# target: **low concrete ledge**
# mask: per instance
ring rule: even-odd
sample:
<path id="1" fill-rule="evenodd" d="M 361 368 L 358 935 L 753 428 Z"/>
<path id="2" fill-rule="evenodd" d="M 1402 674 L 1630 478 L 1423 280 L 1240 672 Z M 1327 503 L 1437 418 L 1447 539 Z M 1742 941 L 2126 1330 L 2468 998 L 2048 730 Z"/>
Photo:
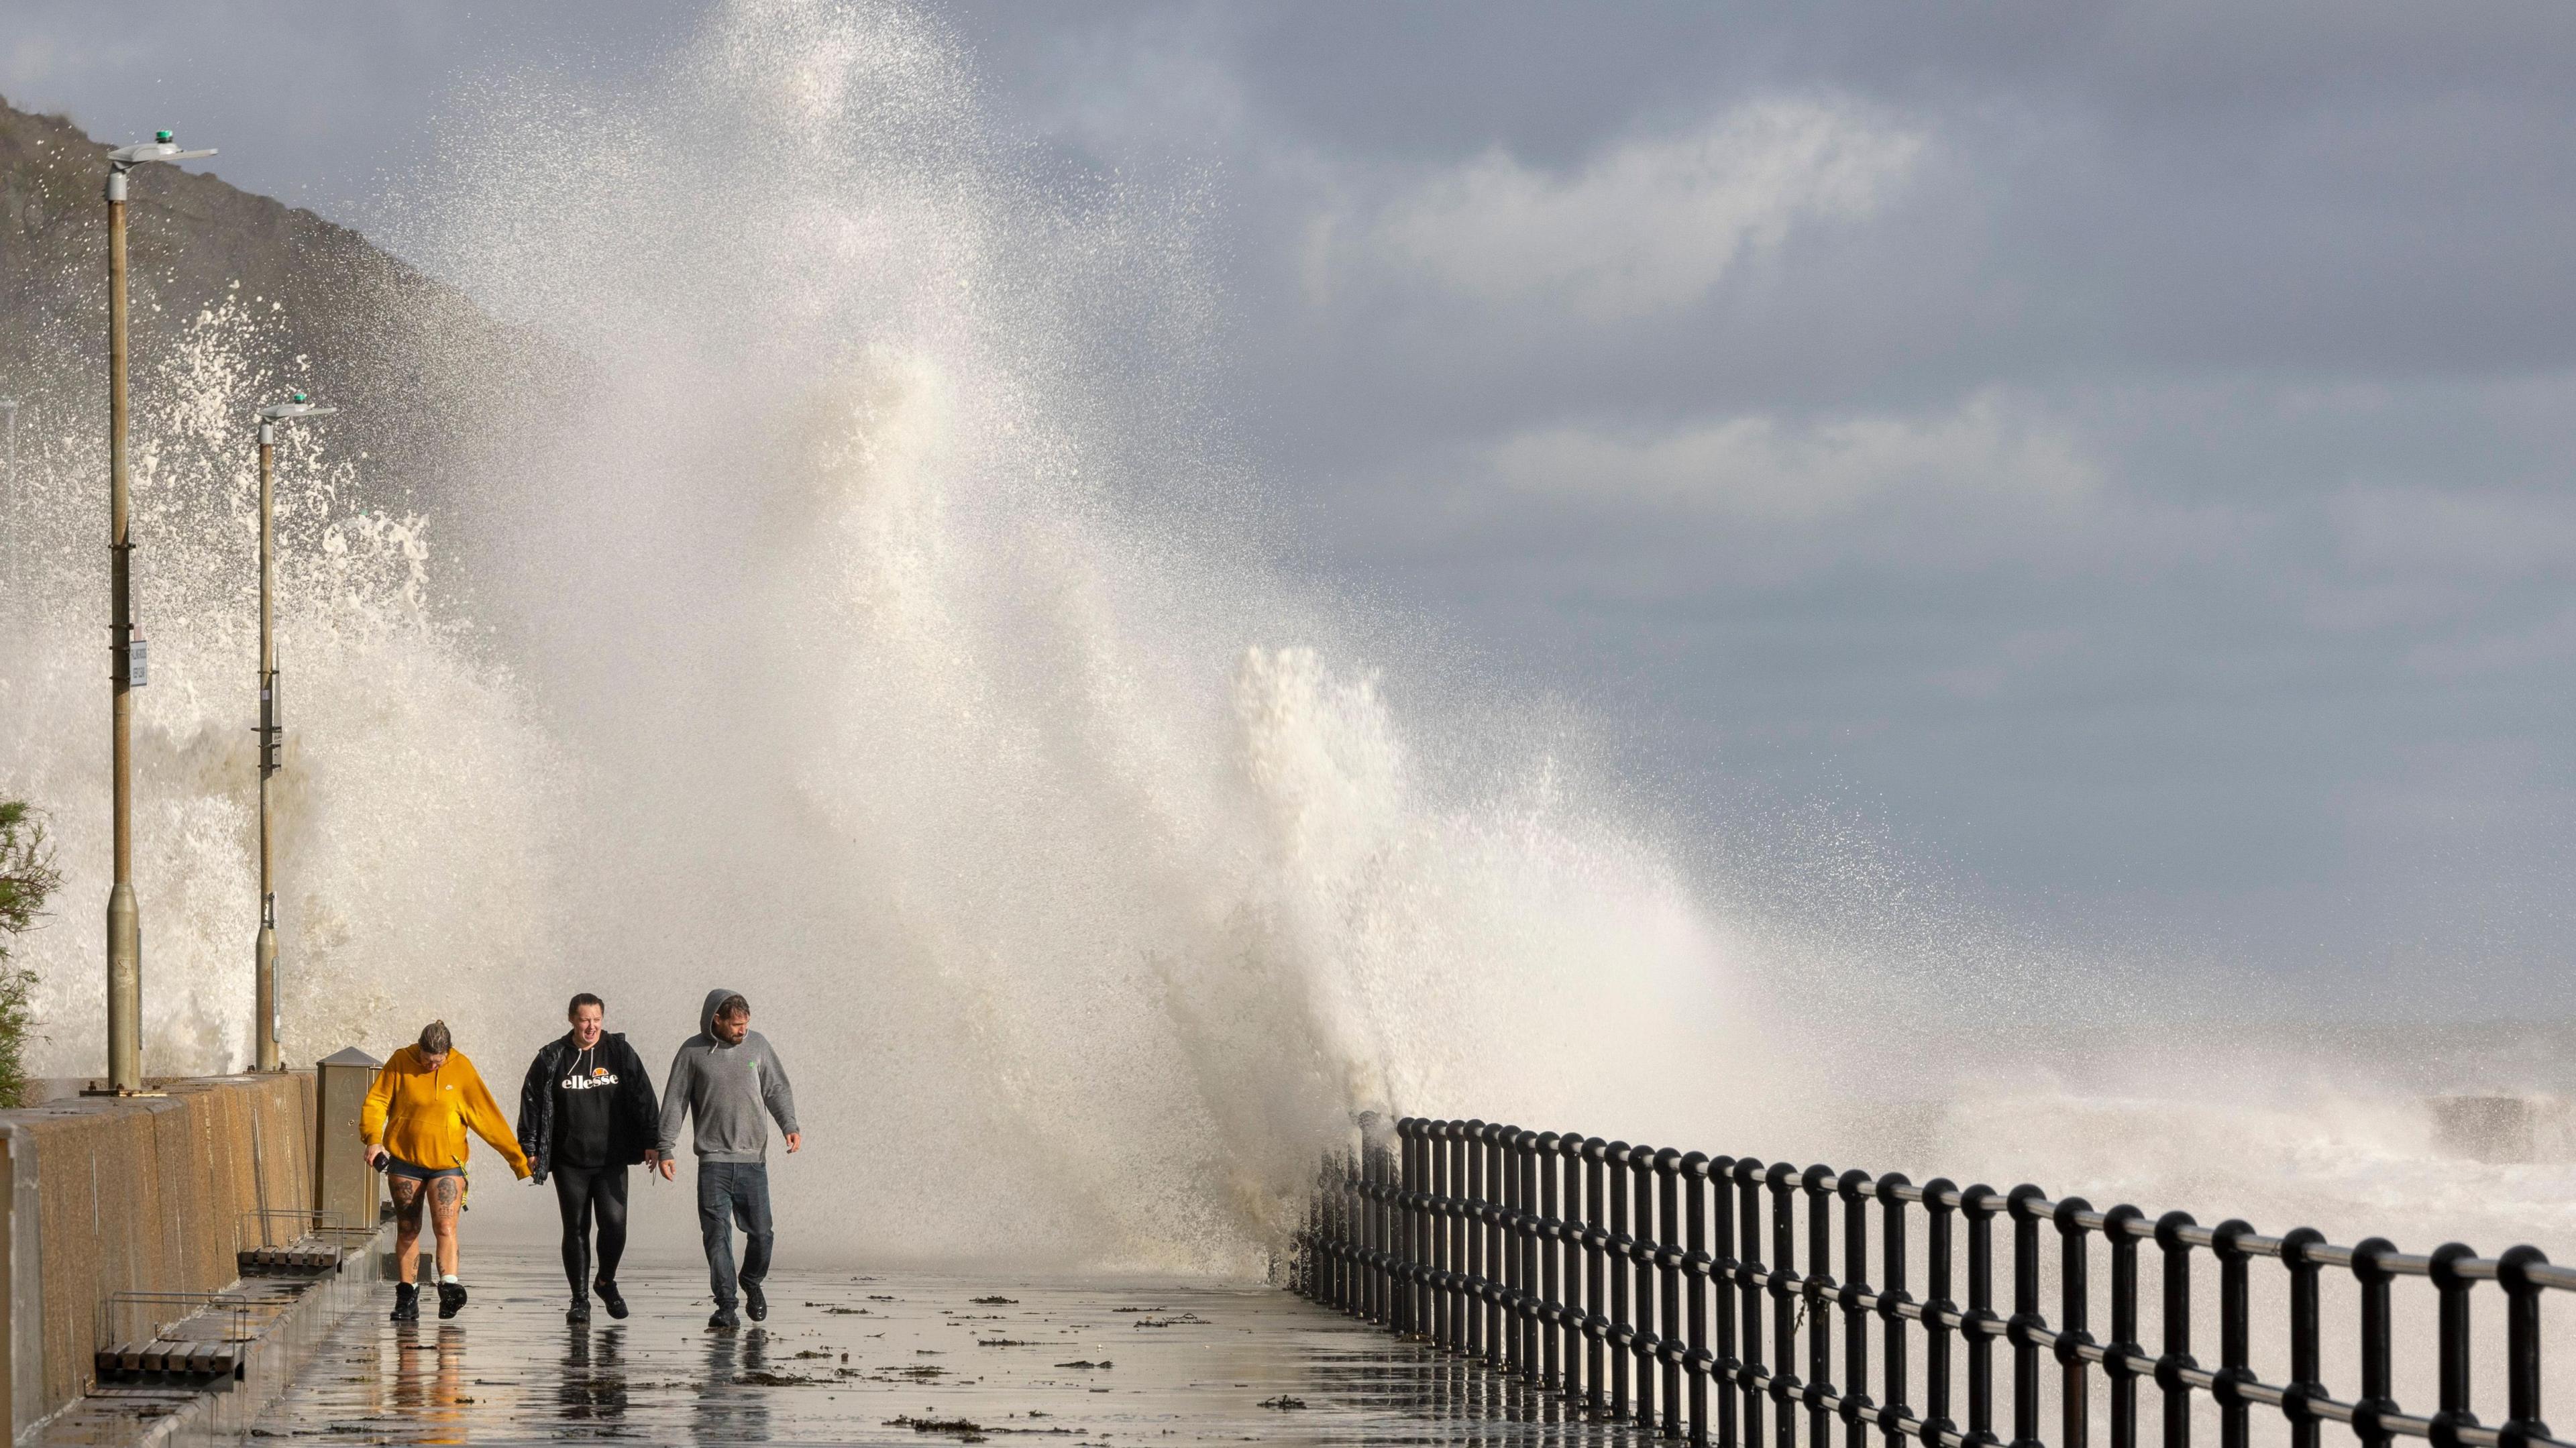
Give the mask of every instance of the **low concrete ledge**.
<path id="1" fill-rule="evenodd" d="M 301 1279 L 251 1277 L 236 1282 L 226 1296 L 237 1297 L 252 1321 L 250 1340 L 239 1345 L 239 1371 L 232 1379 L 210 1385 L 174 1380 L 100 1383 L 18 1441 L 41 1448 L 232 1443 L 240 1440 L 310 1361 L 333 1328 L 350 1313 L 376 1304 L 383 1280 L 377 1267 L 388 1255 L 393 1229 L 387 1222 L 359 1249 L 342 1253 L 339 1271 Z"/>
<path id="2" fill-rule="evenodd" d="M 318 1111 L 315 1074 L 301 1072 L 153 1082 L 154 1095 L 131 1097 L 62 1096 L 0 1115 L 0 1296 L 9 1306 L 0 1319 L 0 1390 L 12 1438 L 22 1441 L 92 1391 L 112 1300 L 124 1316 L 153 1317 L 151 1304 L 136 1308 L 134 1293 L 170 1299 L 167 1320 L 195 1311 L 186 1299 L 236 1289 L 243 1250 L 283 1245 L 311 1228 L 314 1209 Z M 287 1294 L 300 1299 L 315 1280 L 253 1279 L 238 1285 L 277 1317 Z M 374 1250 L 343 1254 L 358 1259 L 328 1279 L 335 1293 L 353 1278 L 373 1280 Z M 167 1321 L 135 1324 L 149 1337 Z"/>

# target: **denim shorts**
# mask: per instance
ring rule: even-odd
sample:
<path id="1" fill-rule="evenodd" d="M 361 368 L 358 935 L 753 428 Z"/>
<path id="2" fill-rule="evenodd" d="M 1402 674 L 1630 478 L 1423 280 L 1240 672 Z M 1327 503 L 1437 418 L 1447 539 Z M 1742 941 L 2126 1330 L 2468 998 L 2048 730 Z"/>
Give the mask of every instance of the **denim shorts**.
<path id="1" fill-rule="evenodd" d="M 443 1177 L 462 1177 L 466 1174 L 463 1168 L 455 1166 L 436 1168 L 422 1166 L 405 1161 L 388 1153 L 387 1157 L 386 1172 L 389 1177 L 402 1177 L 426 1182 Z"/>

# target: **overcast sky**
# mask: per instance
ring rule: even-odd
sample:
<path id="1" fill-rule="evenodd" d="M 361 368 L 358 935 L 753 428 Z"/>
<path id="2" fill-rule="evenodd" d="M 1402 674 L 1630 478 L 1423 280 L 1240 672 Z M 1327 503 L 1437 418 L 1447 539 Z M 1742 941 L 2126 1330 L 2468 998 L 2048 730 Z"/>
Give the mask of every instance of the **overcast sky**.
<path id="1" fill-rule="evenodd" d="M 2212 4 L 2046 7 L 1361 4 L 979 4 L 948 9 L 1011 125 L 1077 163 L 1212 178 L 1231 316 L 1232 412 L 1319 568 L 1442 618 L 1526 676 L 1624 720 L 1677 789 L 1719 802 L 1747 786 L 1871 819 L 1996 909 L 2078 931 L 2234 958 L 2305 981 L 2439 986 L 2481 1009 L 2534 982 L 2564 1014 L 2576 795 L 2576 493 L 2576 9 L 2564 5 Z M 138 4 L 110 30 L 76 0 L 16 0 L 0 33 L 0 92 L 120 139 L 172 124 L 228 178 L 365 228 L 425 157 L 427 128 L 463 81 L 530 62 L 637 69 L 690 32 L 693 4 Z"/>

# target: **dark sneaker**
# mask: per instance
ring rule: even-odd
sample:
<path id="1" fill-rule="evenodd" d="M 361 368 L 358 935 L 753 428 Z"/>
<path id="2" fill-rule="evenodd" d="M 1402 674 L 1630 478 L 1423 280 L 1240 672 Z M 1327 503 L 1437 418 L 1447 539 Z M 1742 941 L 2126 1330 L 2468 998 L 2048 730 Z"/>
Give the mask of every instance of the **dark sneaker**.
<path id="1" fill-rule="evenodd" d="M 452 1318 L 466 1305 L 468 1293 L 462 1284 L 442 1281 L 438 1286 L 439 1306 L 438 1315 L 442 1320 Z"/>
<path id="2" fill-rule="evenodd" d="M 574 1325 L 588 1324 L 592 1317 L 590 1305 L 586 1297 L 576 1297 L 571 1300 L 566 1316 L 567 1322 Z"/>
<path id="3" fill-rule="evenodd" d="M 604 1278 L 593 1283 L 594 1290 L 612 1318 L 622 1320 L 628 1316 L 629 1310 L 615 1283 Z"/>
<path id="4" fill-rule="evenodd" d="M 419 1320 L 418 1289 L 414 1284 L 398 1283 L 395 1290 L 395 1305 L 390 1315 L 393 1322 L 415 1322 Z"/>
<path id="5" fill-rule="evenodd" d="M 765 1321 L 768 1311 L 764 1293 L 758 1284 L 742 1284 L 745 1299 L 744 1308 L 750 1319 L 756 1322 Z"/>
<path id="6" fill-rule="evenodd" d="M 733 1309 L 720 1307 L 709 1318 L 707 1326 L 711 1331 L 735 1331 L 739 1326 L 739 1319 Z"/>

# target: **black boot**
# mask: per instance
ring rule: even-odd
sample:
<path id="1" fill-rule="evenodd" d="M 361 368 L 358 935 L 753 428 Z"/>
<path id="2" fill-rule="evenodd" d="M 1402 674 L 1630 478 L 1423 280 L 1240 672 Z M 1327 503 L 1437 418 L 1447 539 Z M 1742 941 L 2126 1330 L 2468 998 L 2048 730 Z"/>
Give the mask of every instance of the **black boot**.
<path id="1" fill-rule="evenodd" d="M 393 1322 L 415 1322 L 419 1320 L 418 1289 L 413 1283 L 397 1283 L 395 1291 L 395 1305 L 390 1315 Z"/>
<path id="2" fill-rule="evenodd" d="M 571 1299 L 567 1313 L 567 1323 L 575 1325 L 583 1325 L 589 1323 L 592 1317 L 590 1305 L 586 1297 L 575 1297 Z"/>
<path id="3" fill-rule="evenodd" d="M 466 1305 L 467 1292 L 461 1283 L 442 1281 L 438 1284 L 439 1308 L 438 1316 L 443 1320 L 452 1318 Z"/>
<path id="4" fill-rule="evenodd" d="M 734 1308 L 719 1306 L 709 1319 L 708 1326 L 709 1330 L 728 1332 L 736 1330 L 739 1326 L 739 1319 Z"/>
<path id="5" fill-rule="evenodd" d="M 613 1319 L 624 1319 L 628 1316 L 629 1310 L 615 1283 L 606 1279 L 600 1279 L 593 1284 L 594 1290 Z"/>
<path id="6" fill-rule="evenodd" d="M 768 1311 L 766 1300 L 761 1285 L 743 1282 L 744 1308 L 749 1318 L 756 1322 L 765 1321 Z"/>

